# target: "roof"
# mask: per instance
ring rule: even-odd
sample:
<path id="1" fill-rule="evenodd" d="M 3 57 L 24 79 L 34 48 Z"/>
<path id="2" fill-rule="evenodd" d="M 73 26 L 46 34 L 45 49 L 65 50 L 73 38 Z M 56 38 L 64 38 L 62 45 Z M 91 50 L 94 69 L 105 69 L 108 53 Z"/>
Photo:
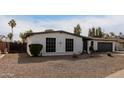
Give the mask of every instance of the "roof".
<path id="1" fill-rule="evenodd" d="M 124 39 L 117 39 L 117 42 L 124 43 Z"/>
<path id="2" fill-rule="evenodd" d="M 116 38 L 92 38 L 92 40 L 105 41 L 113 41 L 117 42 L 124 43 L 124 39 Z"/>
<path id="3" fill-rule="evenodd" d="M 93 38 L 95 37 L 91 38 L 94 40 L 103 41 L 116 41 L 118 39 L 112 38 Z"/>
<path id="4" fill-rule="evenodd" d="M 63 33 L 75 36 L 80 37 L 86 39 L 92 39 L 90 38 L 85 36 L 77 35 L 76 34 L 65 31 L 61 30 L 55 31 L 51 30 L 47 31 L 49 30 L 42 32 L 37 32 L 31 33 L 31 34 L 26 36 L 26 38 L 30 36 L 37 35 L 37 34 L 41 34 L 54 33 Z"/>

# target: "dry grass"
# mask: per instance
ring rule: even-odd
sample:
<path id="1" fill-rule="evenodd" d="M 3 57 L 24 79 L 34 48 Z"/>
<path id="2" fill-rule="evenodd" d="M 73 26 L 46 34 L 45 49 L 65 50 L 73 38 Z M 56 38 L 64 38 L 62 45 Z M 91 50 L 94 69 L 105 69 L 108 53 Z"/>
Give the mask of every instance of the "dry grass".
<path id="1" fill-rule="evenodd" d="M 122 69 L 124 69 L 124 56 L 120 55 L 115 55 L 114 53 L 114 57 L 109 57 L 105 54 L 100 54 L 90 55 L 83 55 L 78 58 L 72 58 L 72 56 L 67 56 L 49 57 L 30 57 L 26 54 L 22 54 L 8 54 L 1 59 L 3 60 L 0 60 L 0 77 L 28 77 L 26 78 L 33 77 L 31 78 L 35 77 L 39 78 L 40 77 L 54 78 L 58 77 L 63 78 L 73 78 L 90 77 L 88 78 L 95 77 L 105 77 L 112 73 Z"/>

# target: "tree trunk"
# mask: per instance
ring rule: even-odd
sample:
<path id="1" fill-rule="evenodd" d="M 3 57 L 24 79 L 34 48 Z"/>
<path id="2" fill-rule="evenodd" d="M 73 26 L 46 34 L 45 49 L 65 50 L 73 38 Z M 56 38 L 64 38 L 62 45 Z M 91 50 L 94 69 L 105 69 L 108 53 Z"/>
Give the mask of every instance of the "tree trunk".
<path id="1" fill-rule="evenodd" d="M 13 42 L 13 27 L 12 30 L 12 37 L 11 41 Z"/>

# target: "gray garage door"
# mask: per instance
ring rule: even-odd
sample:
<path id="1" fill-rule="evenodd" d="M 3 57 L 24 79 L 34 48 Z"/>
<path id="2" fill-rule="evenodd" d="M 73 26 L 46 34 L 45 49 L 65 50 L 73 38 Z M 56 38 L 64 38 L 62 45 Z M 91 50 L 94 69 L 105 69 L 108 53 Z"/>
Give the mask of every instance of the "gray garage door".
<path id="1" fill-rule="evenodd" d="M 111 43 L 102 42 L 98 42 L 98 52 L 112 52 L 112 48 L 113 44 Z"/>

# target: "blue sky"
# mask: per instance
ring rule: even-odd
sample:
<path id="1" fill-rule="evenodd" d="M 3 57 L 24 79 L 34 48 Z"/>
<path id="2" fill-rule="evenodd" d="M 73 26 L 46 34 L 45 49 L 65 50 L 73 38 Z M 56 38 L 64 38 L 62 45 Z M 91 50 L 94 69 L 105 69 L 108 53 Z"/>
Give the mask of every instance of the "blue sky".
<path id="1" fill-rule="evenodd" d="M 88 29 L 92 27 L 102 27 L 103 31 L 109 33 L 109 32 L 113 32 L 117 34 L 120 32 L 124 33 L 124 16 L 114 15 L 116 16 L 95 15 L 17 15 L 4 15 L 2 16 L 1 14 L 0 18 L 1 22 L 0 23 L 0 34 L 2 34 L 6 35 L 6 34 L 11 32 L 11 30 L 9 26 L 8 27 L 8 23 L 11 19 L 15 19 L 17 25 L 14 29 L 14 39 L 19 39 L 19 33 L 31 29 L 35 32 L 44 31 L 46 29 L 63 30 L 74 33 L 73 32 L 73 28 L 78 24 L 80 24 L 82 29 L 82 35 L 87 36 L 88 32 Z"/>

